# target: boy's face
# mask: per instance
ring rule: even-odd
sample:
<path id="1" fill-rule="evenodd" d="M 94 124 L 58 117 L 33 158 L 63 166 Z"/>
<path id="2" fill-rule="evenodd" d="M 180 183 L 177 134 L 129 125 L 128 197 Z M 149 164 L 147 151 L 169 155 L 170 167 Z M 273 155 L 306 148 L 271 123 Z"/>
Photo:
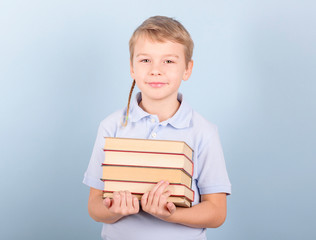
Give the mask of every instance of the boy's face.
<path id="1" fill-rule="evenodd" d="M 141 36 L 136 42 L 134 49 L 134 55 L 130 67 L 132 79 L 135 79 L 137 86 L 141 90 L 143 99 L 154 100 L 169 100 L 173 101 L 177 99 L 177 94 L 182 80 L 188 80 L 191 74 L 193 65 L 193 61 L 188 62 L 190 63 L 186 67 L 184 50 L 184 46 L 181 44 L 169 41 L 161 42 L 154 42 L 149 39 Z"/>

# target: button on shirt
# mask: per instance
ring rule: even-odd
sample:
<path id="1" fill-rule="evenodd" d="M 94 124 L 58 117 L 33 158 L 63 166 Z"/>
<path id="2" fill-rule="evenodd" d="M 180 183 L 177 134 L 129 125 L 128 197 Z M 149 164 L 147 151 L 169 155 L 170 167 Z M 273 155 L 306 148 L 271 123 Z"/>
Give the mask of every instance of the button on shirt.
<path id="1" fill-rule="evenodd" d="M 178 94 L 178 100 L 181 104 L 176 113 L 168 120 L 160 122 L 156 115 L 152 115 L 146 112 L 138 105 L 141 100 L 141 93 L 138 93 L 131 103 L 127 127 L 122 125 L 126 112 L 126 108 L 112 114 L 100 123 L 96 140 L 88 168 L 85 173 L 83 183 L 91 187 L 98 189 L 103 190 L 104 184 L 100 179 L 102 176 L 102 169 L 101 165 L 104 161 L 105 156 L 103 150 L 105 142 L 104 137 L 114 137 L 184 141 L 193 149 L 194 153 L 193 157 L 194 169 L 192 184 L 192 189 L 195 193 L 193 205 L 200 203 L 200 195 L 204 194 L 221 193 L 231 194 L 231 185 L 227 173 L 221 145 L 218 134 L 217 127 L 213 124 L 209 122 L 191 108 L 184 100 L 181 94 Z M 141 240 L 150 239 L 154 240 L 166 239 L 199 240 L 206 239 L 206 229 L 200 228 L 193 228 L 178 224 L 169 223 L 156 218 L 140 210 L 138 214 L 127 216 L 112 224 L 103 224 L 102 235 L 103 239 L 116 239 L 125 240 L 137 239 Z"/>

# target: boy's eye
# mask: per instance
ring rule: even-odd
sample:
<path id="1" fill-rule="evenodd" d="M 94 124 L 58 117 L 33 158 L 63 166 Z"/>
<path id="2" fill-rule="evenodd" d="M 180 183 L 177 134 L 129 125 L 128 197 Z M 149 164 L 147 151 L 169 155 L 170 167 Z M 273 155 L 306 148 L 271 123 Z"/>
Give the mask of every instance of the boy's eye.
<path id="1" fill-rule="evenodd" d="M 165 63 L 175 63 L 171 60 L 165 60 Z"/>
<path id="2" fill-rule="evenodd" d="M 148 59 L 143 59 L 142 58 L 141 62 L 147 63 L 151 61 Z"/>

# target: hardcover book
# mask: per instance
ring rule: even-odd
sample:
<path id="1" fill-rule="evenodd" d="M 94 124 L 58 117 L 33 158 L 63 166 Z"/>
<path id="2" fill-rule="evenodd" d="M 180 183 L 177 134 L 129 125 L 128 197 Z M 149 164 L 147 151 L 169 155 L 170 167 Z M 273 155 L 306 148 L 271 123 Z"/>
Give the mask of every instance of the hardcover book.
<path id="1" fill-rule="evenodd" d="M 101 180 L 104 181 L 104 197 L 112 197 L 113 191 L 127 190 L 140 199 L 144 193 L 151 190 L 157 182 L 164 180 L 169 182 L 168 190 L 172 192 L 168 200 L 174 202 L 176 206 L 190 207 L 194 197 L 194 192 L 191 188 L 194 165 L 192 160 L 194 151 L 183 141 L 157 140 L 122 138 L 105 137 L 105 160 L 102 165 L 103 169 L 103 175 Z"/>

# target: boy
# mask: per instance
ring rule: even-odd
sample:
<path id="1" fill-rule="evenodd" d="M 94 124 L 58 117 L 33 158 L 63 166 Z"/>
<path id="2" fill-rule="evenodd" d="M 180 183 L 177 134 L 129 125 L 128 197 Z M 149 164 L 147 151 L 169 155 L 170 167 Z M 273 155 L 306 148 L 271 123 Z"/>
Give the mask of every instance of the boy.
<path id="1" fill-rule="evenodd" d="M 133 81 L 127 108 L 112 114 L 100 124 L 97 138 L 88 169 L 85 174 L 84 183 L 91 187 L 88 206 L 90 216 L 95 220 L 104 223 L 102 233 L 103 239 L 206 239 L 205 228 L 219 227 L 225 220 L 226 214 L 226 195 L 230 194 L 231 188 L 227 173 L 216 126 L 210 123 L 192 109 L 178 92 L 182 80 L 187 81 L 191 74 L 193 66 L 192 56 L 193 48 L 193 42 L 189 34 L 183 26 L 177 21 L 168 17 L 156 16 L 148 19 L 136 29 L 130 41 L 130 70 Z M 101 165 L 104 160 L 104 154 L 102 150 L 105 136 L 115 137 L 175 140 L 184 141 L 194 149 L 194 172 L 192 184 L 192 188 L 195 192 L 195 200 L 191 208 L 183 208 L 177 207 L 166 199 L 171 195 L 166 189 L 169 183 L 161 181 L 149 192 L 144 194 L 140 202 L 126 190 L 114 193 L 113 199 L 102 199 L 103 184 L 100 180 L 102 173 Z M 130 100 L 135 83 L 141 91 L 136 96 L 130 107 Z M 122 116 L 125 116 L 125 124 L 121 123 Z"/>

